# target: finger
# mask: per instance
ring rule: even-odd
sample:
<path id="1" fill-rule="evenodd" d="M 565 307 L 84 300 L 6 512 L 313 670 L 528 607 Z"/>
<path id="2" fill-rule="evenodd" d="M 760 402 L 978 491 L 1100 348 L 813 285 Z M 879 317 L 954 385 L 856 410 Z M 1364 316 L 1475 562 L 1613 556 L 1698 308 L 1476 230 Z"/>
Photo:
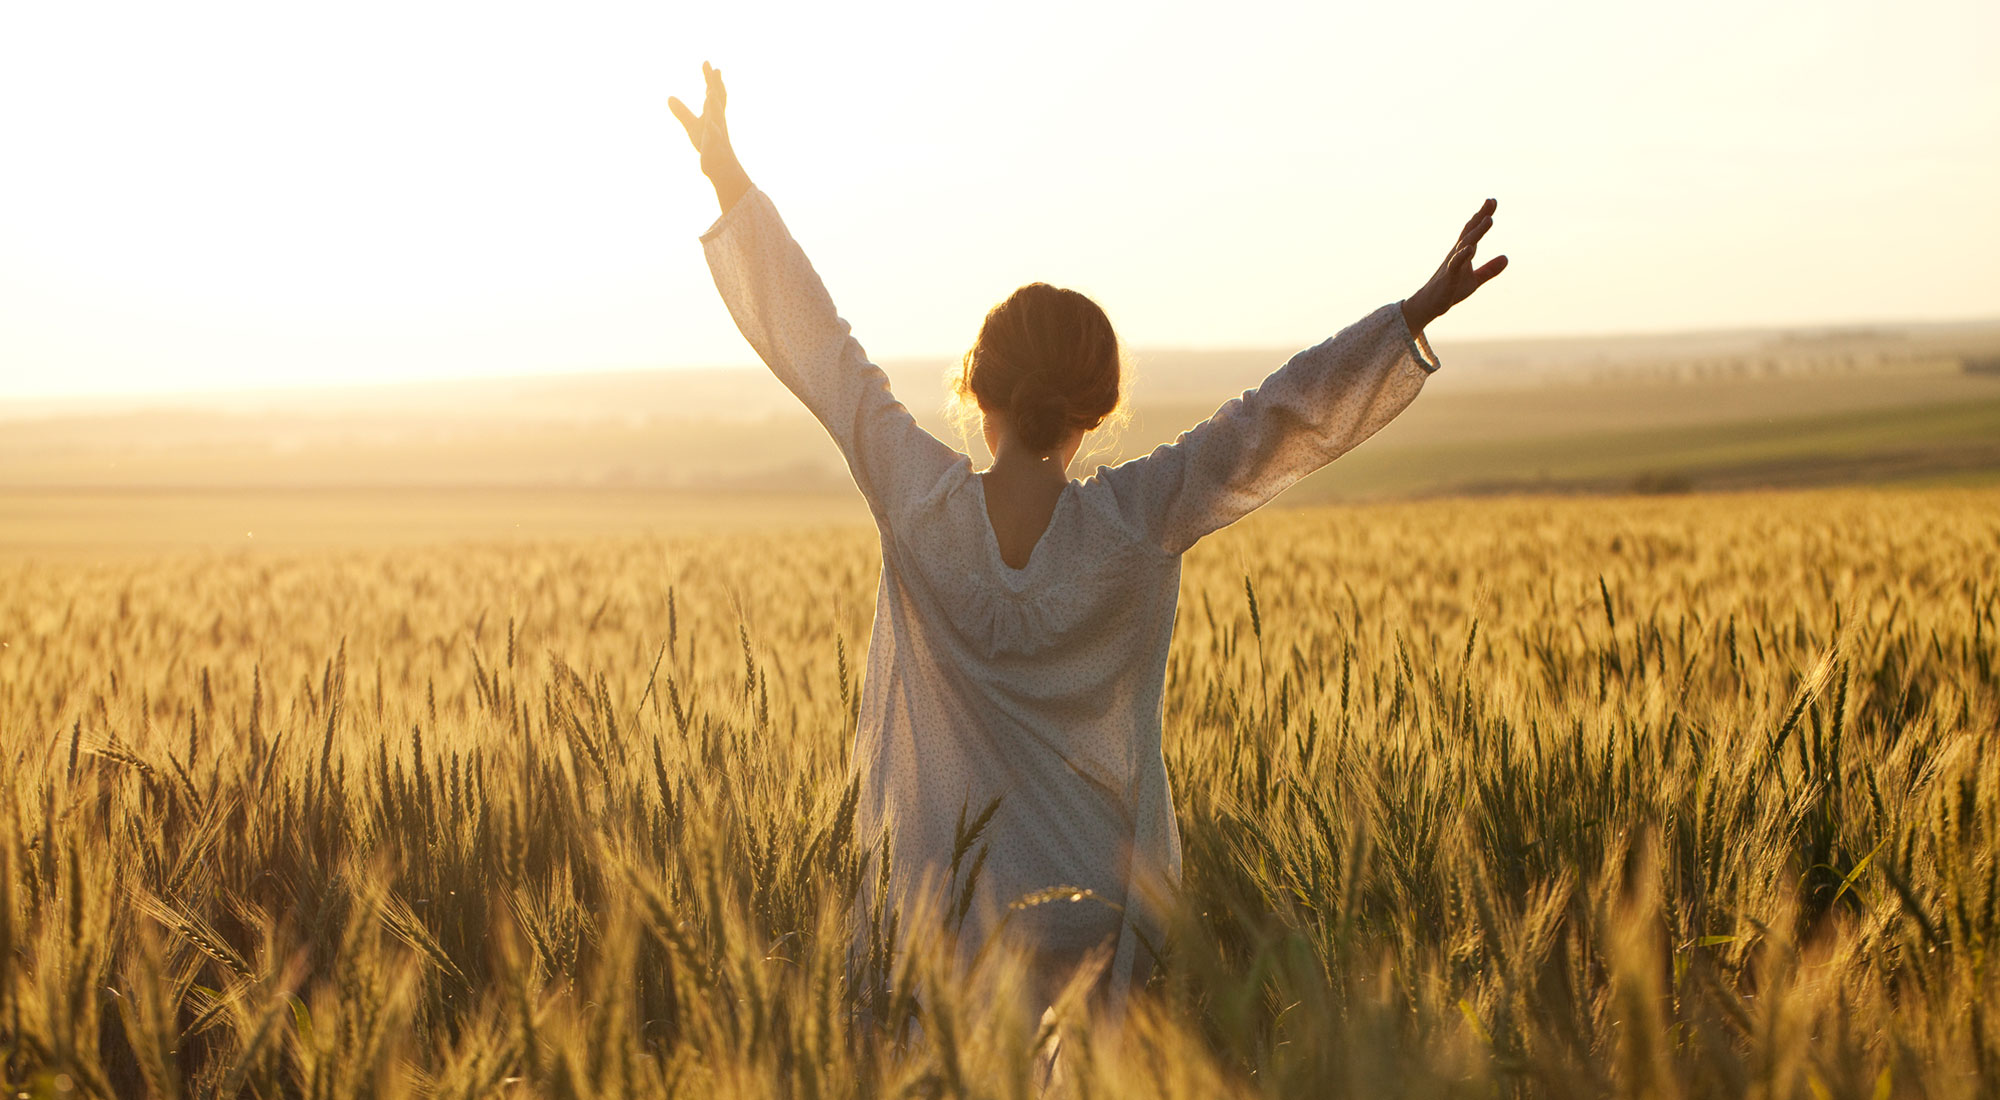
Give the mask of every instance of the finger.
<path id="1" fill-rule="evenodd" d="M 1470 227 L 1461 238 L 1460 245 L 1466 249 L 1470 249 L 1476 246 L 1478 242 L 1493 226 L 1493 220 L 1492 216 L 1486 216 Z"/>
<path id="2" fill-rule="evenodd" d="M 699 119 L 687 105 L 676 97 L 669 97 L 668 104 L 670 111 L 673 115 L 687 131 L 692 139 L 696 135 Z"/>
<path id="3" fill-rule="evenodd" d="M 724 108 L 726 98 L 726 94 L 720 70 L 704 62 L 704 69 L 705 80 L 708 103 L 718 109 Z"/>
<path id="4" fill-rule="evenodd" d="M 1508 259 L 1504 254 L 1494 258 L 1478 268 L 1473 272 L 1475 290 L 1479 287 L 1505 270 L 1508 264 Z"/>
<path id="5" fill-rule="evenodd" d="M 680 122 L 690 142 L 698 152 L 703 146 L 703 120 L 683 102 L 670 96 L 669 108 L 678 122 Z"/>
<path id="6" fill-rule="evenodd" d="M 1447 269 L 1455 270 L 1467 264 L 1475 254 L 1476 246 L 1472 241 L 1462 237 L 1459 241 L 1455 242 L 1447 256 L 1444 265 Z"/>
<path id="7" fill-rule="evenodd" d="M 1454 267 L 1469 263 L 1476 251 L 1478 243 L 1494 224 L 1490 215 L 1467 227 L 1448 255 L 1446 262 L 1447 266 Z"/>
<path id="8" fill-rule="evenodd" d="M 1462 234 L 1469 231 L 1483 219 L 1491 215 L 1497 208 L 1497 200 L 1488 198 L 1468 221 L 1463 229 Z"/>

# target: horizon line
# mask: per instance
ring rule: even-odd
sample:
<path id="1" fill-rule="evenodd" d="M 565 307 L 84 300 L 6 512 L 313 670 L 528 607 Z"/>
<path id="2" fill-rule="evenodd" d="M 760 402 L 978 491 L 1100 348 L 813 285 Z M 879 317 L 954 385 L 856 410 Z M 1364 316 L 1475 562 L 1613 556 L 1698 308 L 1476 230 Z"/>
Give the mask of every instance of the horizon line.
<path id="1" fill-rule="evenodd" d="M 538 371 L 420 375 L 402 378 L 343 380 L 308 379 L 292 382 L 276 379 L 247 384 L 197 385 L 134 390 L 13 393 L 0 390 L 0 420 L 12 419 L 13 405 L 39 403 L 73 408 L 100 403 L 354 391 L 446 385 L 540 381 L 567 378 L 633 376 L 675 373 L 762 373 L 763 365 L 752 359 L 730 363 L 697 363 L 560 367 Z M 1505 336 L 1433 337 L 1432 342 L 1444 347 L 1479 348 L 1513 345 L 1688 339 L 1802 333 L 1840 334 L 1893 333 L 1910 330 L 2000 327 L 2000 314 L 1939 319 L 1883 319 L 1718 326 L 1677 329 L 1612 330 Z M 1282 354 L 1291 344 L 1234 344 L 1131 345 L 1126 354 L 1138 359 L 1161 354 Z M 872 360 L 882 368 L 926 366 L 952 360 L 959 352 L 886 356 Z"/>

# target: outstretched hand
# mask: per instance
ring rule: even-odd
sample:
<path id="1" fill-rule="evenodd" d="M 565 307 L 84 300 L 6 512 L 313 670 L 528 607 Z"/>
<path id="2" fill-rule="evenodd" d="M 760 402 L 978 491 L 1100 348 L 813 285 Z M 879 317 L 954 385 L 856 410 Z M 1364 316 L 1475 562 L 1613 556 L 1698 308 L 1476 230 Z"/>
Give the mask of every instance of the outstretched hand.
<path id="1" fill-rule="evenodd" d="M 1441 265 L 1426 284 L 1402 303 L 1403 314 L 1412 333 L 1419 333 L 1432 321 L 1469 296 L 1507 267 L 1507 256 L 1501 255 L 1476 268 L 1472 264 L 1477 243 L 1492 226 L 1498 201 L 1488 198 L 1465 226 L 1456 242 Z"/>
<path id="2" fill-rule="evenodd" d="M 725 116 L 726 92 L 720 71 L 704 61 L 705 95 L 702 112 L 698 116 L 678 97 L 669 97 L 668 106 L 673 115 L 683 126 L 691 143 L 699 154 L 701 170 L 714 186 L 722 209 L 726 213 L 750 187 L 750 182 L 735 154 L 728 132 Z"/>

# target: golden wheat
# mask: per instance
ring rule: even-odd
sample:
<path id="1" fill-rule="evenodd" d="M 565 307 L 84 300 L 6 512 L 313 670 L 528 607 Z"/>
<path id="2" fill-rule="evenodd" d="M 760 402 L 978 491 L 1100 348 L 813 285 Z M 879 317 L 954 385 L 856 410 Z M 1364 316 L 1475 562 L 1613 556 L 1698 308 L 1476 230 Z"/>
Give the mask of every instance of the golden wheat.
<path id="1" fill-rule="evenodd" d="M 1115 1030 L 1067 1005 L 1058 1022 L 1071 1089 L 1087 1096 L 1564 1096 L 1967 1097 L 1999 1095 L 2000 723 L 2000 493 L 1935 490 L 1667 499 L 1454 501 L 1263 514 L 1191 554 L 1168 676 L 1167 753 L 1186 845 L 1186 880 L 1156 978 Z M 0 562 L 0 1082 L 10 1095 L 295 1096 L 1030 1096 L 1037 1031 L 1020 1012 L 1014 960 L 961 976 L 921 915 L 851 911 L 880 849 L 855 833 L 847 762 L 877 561 L 870 531 L 700 539 L 616 539 L 271 557 L 181 557 L 112 565 Z M 979 874 L 978 814 L 962 824 L 953 873 Z"/>

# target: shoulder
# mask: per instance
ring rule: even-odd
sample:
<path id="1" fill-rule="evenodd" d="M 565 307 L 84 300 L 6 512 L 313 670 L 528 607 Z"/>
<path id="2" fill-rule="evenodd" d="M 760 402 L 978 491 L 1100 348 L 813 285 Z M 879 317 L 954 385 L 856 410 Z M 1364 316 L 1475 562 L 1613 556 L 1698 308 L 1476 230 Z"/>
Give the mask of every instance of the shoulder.
<path id="1" fill-rule="evenodd" d="M 932 521 L 943 511 L 960 506 L 965 495 L 976 488 L 970 457 L 925 433 L 928 444 L 914 444 L 897 449 L 903 453 L 886 456 L 891 462 L 900 460 L 909 463 L 915 476 L 907 484 L 907 491 L 896 495 L 887 507 L 875 510 L 878 522 L 891 529 L 905 529 Z"/>
<path id="2" fill-rule="evenodd" d="M 1156 487 L 1172 482 L 1167 467 L 1177 466 L 1184 457 L 1176 447 L 1163 445 L 1147 455 L 1113 466 L 1100 466 L 1089 476 L 1073 483 L 1073 492 L 1084 511 L 1136 548 L 1154 558 L 1173 560 L 1179 557 L 1161 547 L 1151 535 L 1150 518 L 1157 509 Z"/>

